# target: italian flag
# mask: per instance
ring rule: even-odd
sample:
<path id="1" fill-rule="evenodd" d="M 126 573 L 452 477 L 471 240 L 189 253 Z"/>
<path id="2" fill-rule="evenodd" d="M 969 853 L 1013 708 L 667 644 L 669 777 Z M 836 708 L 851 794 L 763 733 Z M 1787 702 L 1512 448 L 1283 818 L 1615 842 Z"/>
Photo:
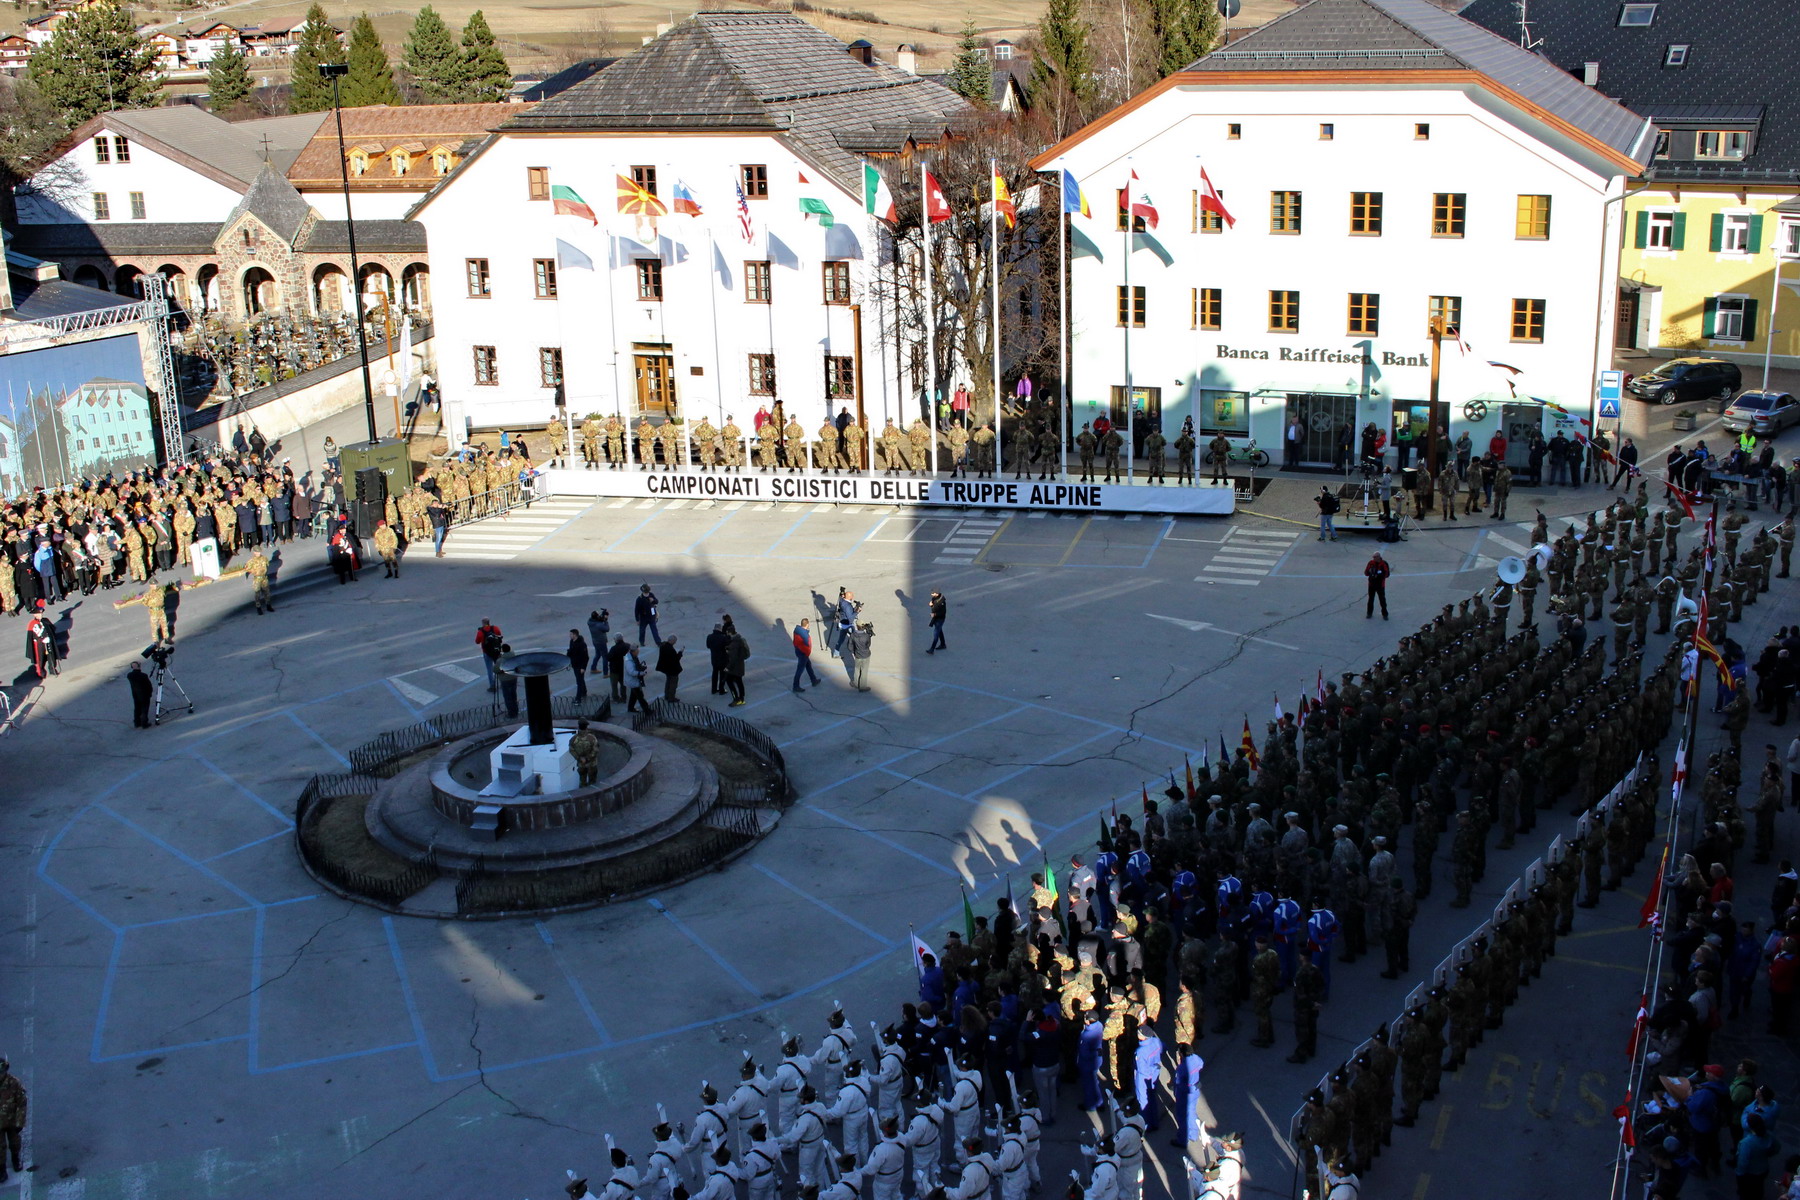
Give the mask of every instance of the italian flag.
<path id="1" fill-rule="evenodd" d="M 597 224 L 597 220 L 593 211 L 574 189 L 564 185 L 553 185 L 550 191 L 555 215 L 567 215 L 585 218 L 593 224 Z"/>
<path id="2" fill-rule="evenodd" d="M 897 219 L 895 199 L 885 179 L 876 167 L 865 162 L 863 169 L 863 190 L 865 211 L 881 220 L 893 222 Z"/>
<path id="3" fill-rule="evenodd" d="M 803 215 L 817 217 L 822 228 L 828 228 L 834 225 L 834 217 L 828 205 L 818 194 L 814 186 L 803 173 L 799 173 L 798 178 L 800 193 L 799 208 Z"/>

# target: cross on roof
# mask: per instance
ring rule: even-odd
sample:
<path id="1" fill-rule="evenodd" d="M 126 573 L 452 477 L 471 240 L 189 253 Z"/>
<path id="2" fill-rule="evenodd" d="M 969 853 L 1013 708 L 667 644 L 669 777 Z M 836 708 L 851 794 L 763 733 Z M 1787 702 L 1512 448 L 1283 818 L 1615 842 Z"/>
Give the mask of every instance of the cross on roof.
<path id="1" fill-rule="evenodd" d="M 263 159 L 265 163 L 270 162 L 270 149 L 271 141 L 265 133 L 260 139 Z"/>

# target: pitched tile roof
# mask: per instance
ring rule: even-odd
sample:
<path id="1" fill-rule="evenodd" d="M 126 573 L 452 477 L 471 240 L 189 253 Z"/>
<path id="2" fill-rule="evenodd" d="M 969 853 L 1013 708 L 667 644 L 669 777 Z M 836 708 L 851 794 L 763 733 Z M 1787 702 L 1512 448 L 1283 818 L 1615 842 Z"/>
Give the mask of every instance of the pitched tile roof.
<path id="1" fill-rule="evenodd" d="M 1800 59 L 1800 33 L 1792 0 L 1732 0 L 1727 4 L 1665 1 L 1658 3 L 1650 26 L 1620 27 L 1618 5 L 1594 0 L 1531 0 L 1528 11 L 1537 56 L 1549 64 L 1578 73 L 1587 61 L 1600 63 L 1597 90 L 1646 115 L 1677 121 L 1673 113 L 1681 105 L 1748 105 L 1767 106 L 1751 155 L 1740 162 L 1674 163 L 1655 161 L 1648 172 L 1653 177 L 1800 181 L 1800 77 L 1792 65 Z M 1473 0 L 1460 15 L 1505 37 L 1518 38 L 1518 12 L 1514 0 Z M 1684 66 L 1664 66 L 1668 45 L 1689 46 Z"/>
<path id="2" fill-rule="evenodd" d="M 401 185 L 419 189 L 429 188 L 439 178 L 415 161 L 404 176 L 395 175 L 385 153 L 402 147 L 421 146 L 412 153 L 424 153 L 442 144 L 461 156 L 468 147 L 521 111 L 519 104 L 481 103 L 390 107 L 382 105 L 343 109 L 345 146 L 372 146 L 371 152 L 385 157 L 371 160 L 364 174 L 351 177 L 351 189 Z M 299 188 L 340 187 L 341 177 L 336 128 L 333 122 L 325 122 L 315 132 L 285 174 Z"/>
<path id="3" fill-rule="evenodd" d="M 271 166 L 265 166 L 239 203 L 225 219 L 223 225 L 228 228 L 245 212 L 253 215 L 290 246 L 294 244 L 311 212 L 310 207 L 290 183 Z"/>
<path id="4" fill-rule="evenodd" d="M 507 122 L 502 131 L 554 131 L 763 130 L 782 135 L 843 185 L 857 189 L 860 167 L 853 150 L 898 150 L 908 136 L 933 140 L 971 111 L 965 101 L 939 84 L 879 62 L 865 64 L 850 55 L 845 44 L 792 14 L 760 12 L 700 12 L 626 58 Z"/>
<path id="5" fill-rule="evenodd" d="M 60 279 L 43 281 L 23 281 L 13 283 L 14 305 L 5 315 L 20 321 L 44 320 L 121 307 L 137 303 L 136 299 Z"/>
<path id="6" fill-rule="evenodd" d="M 1188 66 L 1187 72 L 1464 69 L 1480 74 L 1624 156 L 1643 161 L 1651 153 L 1641 117 L 1514 42 L 1425 0 L 1314 0 Z M 1595 0 L 1564 0 L 1612 11 L 1615 6 Z"/>
<path id="7" fill-rule="evenodd" d="M 427 247 L 425 226 L 415 221 L 392 219 L 358 219 L 355 223 L 358 252 L 373 252 L 378 251 L 425 254 Z M 348 251 L 347 222 L 338 220 L 318 220 L 308 230 L 298 250 L 309 253 L 343 253 Z"/>
<path id="8" fill-rule="evenodd" d="M 22 224 L 13 231 L 12 246 L 38 257 L 52 259 L 83 256 L 118 256 L 196 254 L 212 254 L 222 225 L 218 222 L 111 222 L 107 223 Z"/>
<path id="9" fill-rule="evenodd" d="M 102 114 L 75 132 L 72 141 L 91 135 L 93 128 L 108 127 L 206 173 L 224 177 L 220 181 L 245 186 L 254 181 L 265 162 L 262 138 L 269 138 L 268 159 L 279 171 L 292 162 L 300 147 L 324 121 L 327 114 L 315 113 L 230 123 L 197 106 L 181 104 L 158 108 L 118 110 Z"/>

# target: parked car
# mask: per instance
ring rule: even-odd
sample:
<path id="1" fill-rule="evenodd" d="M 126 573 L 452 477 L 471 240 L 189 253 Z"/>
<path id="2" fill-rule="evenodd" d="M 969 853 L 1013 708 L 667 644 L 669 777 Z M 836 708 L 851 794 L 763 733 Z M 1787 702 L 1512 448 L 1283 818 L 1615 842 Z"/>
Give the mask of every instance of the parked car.
<path id="1" fill-rule="evenodd" d="M 1663 363 L 1653 370 L 1634 377 L 1625 385 L 1626 392 L 1639 399 L 1665 405 L 1706 400 L 1715 398 L 1730 399 L 1741 388 L 1741 371 L 1737 364 L 1723 360 L 1696 358 L 1679 358 Z"/>
<path id="2" fill-rule="evenodd" d="M 1800 404 L 1791 393 L 1773 391 L 1751 390 L 1738 395 L 1725 410 L 1722 425 L 1732 432 L 1748 431 L 1756 435 L 1772 436 L 1789 426 L 1800 424 Z"/>

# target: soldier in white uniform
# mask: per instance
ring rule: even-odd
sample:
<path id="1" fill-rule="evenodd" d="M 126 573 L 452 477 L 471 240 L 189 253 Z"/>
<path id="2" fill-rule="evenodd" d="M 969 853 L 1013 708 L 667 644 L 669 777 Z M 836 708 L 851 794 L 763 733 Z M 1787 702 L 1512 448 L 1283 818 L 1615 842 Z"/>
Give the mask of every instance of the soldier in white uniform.
<path id="1" fill-rule="evenodd" d="M 735 1125 L 739 1155 L 743 1154 L 745 1132 L 750 1126 L 764 1119 L 767 1098 L 772 1088 L 772 1082 L 763 1075 L 753 1059 L 747 1051 L 740 1072 L 741 1081 L 726 1104 L 724 1113 Z"/>
<path id="2" fill-rule="evenodd" d="M 1094 1147 L 1082 1147 L 1083 1154 L 1093 1154 L 1094 1161 L 1085 1190 L 1085 1200 L 1120 1200 L 1119 1177 L 1119 1163 L 1113 1152 L 1112 1138 L 1102 1137 Z"/>
<path id="3" fill-rule="evenodd" d="M 690 1200 L 735 1200 L 737 1184 L 742 1177 L 742 1172 L 732 1164 L 729 1147 L 720 1143 L 712 1153 L 704 1175 L 702 1188 Z"/>
<path id="4" fill-rule="evenodd" d="M 1020 1121 L 1020 1131 L 1023 1139 L 1031 1188 L 1035 1190 L 1040 1187 L 1039 1156 L 1042 1133 L 1042 1127 L 1036 1092 L 1028 1088 L 1020 1093 L 1020 1108 L 1017 1114 Z"/>
<path id="5" fill-rule="evenodd" d="M 1026 1200 L 1032 1183 L 1020 1118 L 1016 1113 L 1006 1119 L 995 1164 L 1001 1183 L 1000 1192 L 1001 1200 Z"/>
<path id="6" fill-rule="evenodd" d="M 694 1175 L 705 1185 L 705 1159 L 700 1156 L 703 1151 L 709 1153 L 712 1147 L 724 1143 L 728 1131 L 722 1108 L 718 1103 L 717 1090 L 703 1080 L 700 1096 L 703 1107 L 695 1118 L 693 1134 L 690 1138 L 683 1129 L 684 1138 L 682 1148 L 684 1154 L 695 1155 L 697 1167 Z"/>
<path id="7" fill-rule="evenodd" d="M 942 1137 L 948 1121 L 948 1110 L 942 1101 L 938 1101 L 929 1093 L 924 1080 L 916 1080 L 915 1114 L 903 1140 L 911 1151 L 916 1195 L 923 1198 L 939 1186 L 942 1151 Z"/>
<path id="8" fill-rule="evenodd" d="M 653 1200 L 668 1200 L 675 1186 L 683 1184 L 682 1165 L 685 1149 L 683 1142 L 677 1138 L 663 1106 L 659 1102 L 657 1109 L 659 1121 L 652 1131 L 655 1143 L 647 1162 L 644 1180 L 651 1188 L 650 1195 Z"/>
<path id="9" fill-rule="evenodd" d="M 824 1186 L 832 1181 L 832 1165 L 826 1140 L 826 1109 L 809 1083 L 800 1091 L 798 1112 L 790 1129 L 776 1139 L 783 1150 L 797 1152 L 797 1178 L 800 1185 Z"/>
<path id="10" fill-rule="evenodd" d="M 860 1060 L 853 1059 L 848 1063 L 836 1102 L 829 1108 L 827 1115 L 832 1120 L 840 1122 L 841 1130 L 839 1144 L 844 1151 L 855 1156 L 857 1162 L 861 1163 L 867 1155 L 872 1122 L 869 1101 L 869 1083 L 862 1077 Z"/>
<path id="11" fill-rule="evenodd" d="M 1121 1200 L 1142 1200 L 1143 1136 L 1145 1124 L 1134 1099 L 1128 1098 L 1122 1103 L 1108 1093 L 1115 1124 L 1113 1143 L 1118 1165 L 1118 1189 Z"/>
<path id="12" fill-rule="evenodd" d="M 856 1035 L 846 1019 L 841 1007 L 835 1007 L 828 1019 L 829 1027 L 818 1052 L 812 1058 L 813 1068 L 809 1075 L 809 1082 L 813 1083 L 822 1101 L 829 1105 L 835 1104 L 844 1069 L 857 1043 Z"/>
<path id="13" fill-rule="evenodd" d="M 905 1180 L 907 1143 L 901 1135 L 898 1117 L 888 1117 L 882 1121 L 880 1138 L 869 1154 L 864 1165 L 864 1177 L 869 1183 L 871 1200 L 901 1200 Z"/>
<path id="14" fill-rule="evenodd" d="M 600 1195 L 601 1200 L 628 1200 L 637 1190 L 641 1181 L 638 1171 L 628 1153 L 614 1145 L 610 1133 L 605 1139 L 608 1144 L 611 1174 Z"/>
<path id="15" fill-rule="evenodd" d="M 879 1047 L 879 1060 L 873 1079 L 875 1086 L 875 1109 L 878 1116 L 884 1121 L 890 1118 L 900 1119 L 903 1115 L 902 1095 L 904 1088 L 904 1056 L 899 1046 L 898 1031 L 891 1025 L 874 1037 Z M 875 1024 L 870 1022 L 871 1032 L 875 1032 Z"/>
<path id="16" fill-rule="evenodd" d="M 749 1146 L 742 1159 L 741 1166 L 747 1177 L 747 1200 L 777 1200 L 782 1167 L 780 1146 L 770 1139 L 767 1124 L 758 1120 L 748 1129 Z"/>
<path id="17" fill-rule="evenodd" d="M 811 1058 L 800 1053 L 801 1043 L 799 1037 L 787 1037 L 782 1048 L 784 1056 L 773 1077 L 772 1086 L 776 1099 L 776 1110 L 774 1128 L 777 1134 L 784 1136 L 790 1129 L 797 1115 L 800 1091 L 806 1084 L 812 1065 Z"/>
<path id="18" fill-rule="evenodd" d="M 1240 1200 L 1243 1174 L 1243 1134 L 1239 1132 L 1226 1133 L 1221 1141 L 1222 1151 L 1216 1163 L 1217 1173 L 1214 1186 L 1223 1200 Z"/>
<path id="19" fill-rule="evenodd" d="M 969 1061 L 959 1066 L 952 1051 L 946 1050 L 945 1055 L 950 1083 L 948 1106 L 955 1128 L 958 1162 L 966 1162 L 966 1144 L 977 1137 L 980 1125 L 980 1071 Z"/>
<path id="20" fill-rule="evenodd" d="M 864 1169 L 858 1166 L 860 1160 L 854 1154 L 844 1153 L 838 1156 L 835 1163 L 838 1176 L 837 1181 L 820 1192 L 818 1200 L 859 1200 L 865 1174 Z"/>
<path id="21" fill-rule="evenodd" d="M 962 1174 L 957 1186 L 947 1191 L 947 1200 L 988 1200 L 997 1172 L 993 1157 L 983 1151 L 981 1138 L 977 1137 L 968 1137 L 959 1144 L 959 1156 L 963 1161 Z"/>

